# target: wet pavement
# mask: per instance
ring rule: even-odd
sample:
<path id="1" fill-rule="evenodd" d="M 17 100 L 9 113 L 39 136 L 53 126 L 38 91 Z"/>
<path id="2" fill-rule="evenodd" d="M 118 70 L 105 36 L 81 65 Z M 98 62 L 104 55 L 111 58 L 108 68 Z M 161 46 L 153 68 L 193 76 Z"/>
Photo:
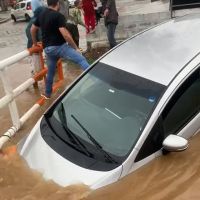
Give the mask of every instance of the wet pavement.
<path id="1" fill-rule="evenodd" d="M 4 59 L 22 51 L 26 48 L 26 44 L 27 42 L 26 37 L 24 33 L 25 28 L 27 23 L 25 22 L 19 22 L 15 23 L 11 20 L 5 23 L 1 24 L 0 25 L 0 60 Z"/>

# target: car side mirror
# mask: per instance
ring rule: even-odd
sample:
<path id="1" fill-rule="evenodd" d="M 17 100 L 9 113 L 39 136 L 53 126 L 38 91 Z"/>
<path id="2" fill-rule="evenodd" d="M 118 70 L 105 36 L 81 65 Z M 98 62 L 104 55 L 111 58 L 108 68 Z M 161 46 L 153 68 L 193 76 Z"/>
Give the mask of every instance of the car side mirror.
<path id="1" fill-rule="evenodd" d="M 184 138 L 177 135 L 170 134 L 163 142 L 163 148 L 168 151 L 173 152 L 182 151 L 186 149 L 187 149 L 188 145 L 188 140 L 187 140 Z"/>

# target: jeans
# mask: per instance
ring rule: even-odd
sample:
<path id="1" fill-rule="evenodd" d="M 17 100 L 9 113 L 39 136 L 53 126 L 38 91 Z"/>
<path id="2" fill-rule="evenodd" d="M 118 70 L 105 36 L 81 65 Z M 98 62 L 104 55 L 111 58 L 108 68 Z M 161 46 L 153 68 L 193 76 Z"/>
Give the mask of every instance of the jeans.
<path id="1" fill-rule="evenodd" d="M 48 69 L 46 81 L 46 88 L 45 93 L 47 97 L 50 97 L 52 92 L 52 89 L 53 81 L 56 69 L 56 65 L 59 58 L 62 58 L 70 60 L 80 65 L 82 69 L 86 70 L 89 66 L 89 65 L 84 56 L 81 55 L 81 54 L 71 47 L 66 43 L 62 44 L 64 45 L 56 46 L 50 46 L 45 48 L 44 50 L 47 56 L 47 61 Z"/>
<path id="2" fill-rule="evenodd" d="M 110 48 L 114 48 L 112 47 L 116 46 L 117 43 L 116 42 L 115 37 L 114 37 L 117 24 L 113 23 L 109 23 L 106 25 L 107 29 L 107 36 L 110 46 Z"/>

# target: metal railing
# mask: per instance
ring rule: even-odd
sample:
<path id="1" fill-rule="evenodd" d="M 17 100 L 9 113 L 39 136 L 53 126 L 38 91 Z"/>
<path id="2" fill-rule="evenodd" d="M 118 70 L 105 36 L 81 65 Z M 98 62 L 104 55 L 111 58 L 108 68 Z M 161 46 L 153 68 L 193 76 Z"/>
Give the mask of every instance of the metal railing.
<path id="1" fill-rule="evenodd" d="M 0 77 L 2 81 L 4 90 L 5 92 L 5 96 L 1 98 L 0 99 L 0 109 L 8 105 L 12 121 L 12 127 L 8 130 L 2 135 L 0 137 L 0 150 L 6 142 L 13 136 L 16 134 L 16 133 L 31 116 L 37 109 L 45 103 L 45 98 L 41 97 L 27 112 L 20 118 L 17 107 L 16 103 L 15 98 L 25 91 L 28 88 L 39 81 L 41 78 L 45 80 L 47 72 L 47 67 L 45 67 L 43 55 L 42 54 L 43 50 L 42 45 L 39 44 L 39 45 L 23 51 L 22 52 L 1 61 L 0 62 Z M 41 64 L 41 68 L 39 72 L 38 72 L 32 77 L 28 79 L 16 88 L 12 89 L 10 82 L 7 77 L 7 75 L 6 70 L 13 64 L 33 54 L 37 54 Z M 60 59 L 57 64 L 58 77 L 58 81 L 54 84 L 52 89 L 54 93 L 62 84 L 64 78 L 63 74 L 62 63 Z"/>
<path id="2" fill-rule="evenodd" d="M 170 0 L 170 8 L 171 18 L 175 17 L 173 15 L 173 11 L 181 9 L 187 9 L 200 7 L 200 0 Z"/>

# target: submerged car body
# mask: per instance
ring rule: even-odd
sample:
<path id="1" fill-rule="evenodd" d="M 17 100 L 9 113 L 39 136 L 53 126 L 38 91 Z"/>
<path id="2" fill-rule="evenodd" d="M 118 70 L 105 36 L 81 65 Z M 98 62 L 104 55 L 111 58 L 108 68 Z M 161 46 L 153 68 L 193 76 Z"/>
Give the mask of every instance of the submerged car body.
<path id="1" fill-rule="evenodd" d="M 45 113 L 37 123 L 29 135 L 19 143 L 18 150 L 28 163 L 30 167 L 41 172 L 46 179 L 52 179 L 57 183 L 63 186 L 79 183 L 83 183 L 95 189 L 114 182 L 130 173 L 156 157 L 162 154 L 163 148 L 170 151 L 177 151 L 186 149 L 188 144 L 183 138 L 187 139 L 197 133 L 200 128 L 200 44 L 200 15 L 190 15 L 180 18 L 171 20 L 134 36 L 119 45 L 100 58 L 86 71 L 73 82 Z"/>

